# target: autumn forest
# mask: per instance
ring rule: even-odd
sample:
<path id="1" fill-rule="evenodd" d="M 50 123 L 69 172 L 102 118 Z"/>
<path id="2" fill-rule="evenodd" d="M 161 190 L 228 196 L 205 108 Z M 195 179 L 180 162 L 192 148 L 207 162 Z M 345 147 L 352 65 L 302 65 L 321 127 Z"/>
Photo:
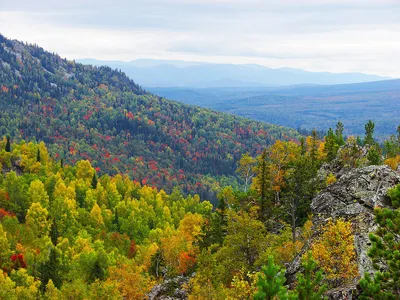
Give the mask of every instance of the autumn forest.
<path id="1" fill-rule="evenodd" d="M 378 143 L 373 119 L 366 124 L 363 136 L 345 136 L 345 124 L 338 122 L 335 128 L 301 133 L 296 130 L 171 101 L 149 93 L 119 70 L 80 64 L 47 52 L 38 46 L 8 39 L 0 36 L 0 299 L 168 299 L 266 299 L 327 299 L 348 290 L 361 299 L 398 299 L 400 292 L 400 124 L 389 139 Z M 367 229 L 364 242 L 360 237 L 360 211 L 365 212 L 376 226 Z M 357 195 L 346 201 L 338 197 L 346 184 L 346 193 Z M 343 214 L 328 211 L 335 205 L 343 207 Z M 351 185 L 360 176 L 368 183 Z M 359 260 L 369 261 L 370 270 Z M 368 243 L 368 250 L 360 246 L 363 242 Z"/>

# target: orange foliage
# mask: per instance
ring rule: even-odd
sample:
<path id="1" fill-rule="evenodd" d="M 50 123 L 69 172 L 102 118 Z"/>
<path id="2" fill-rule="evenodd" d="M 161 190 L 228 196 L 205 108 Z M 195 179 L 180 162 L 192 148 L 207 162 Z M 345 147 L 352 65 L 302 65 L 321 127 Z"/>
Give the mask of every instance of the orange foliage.
<path id="1" fill-rule="evenodd" d="M 113 282 L 116 283 L 117 287 L 124 299 L 145 299 L 146 295 L 151 289 L 154 284 L 147 273 L 144 272 L 143 267 L 135 265 L 133 261 L 129 264 L 125 264 L 109 268 L 109 278 L 107 281 L 111 283 Z"/>
<path id="2" fill-rule="evenodd" d="M 400 155 L 397 155 L 397 156 L 393 158 L 389 158 L 385 160 L 385 164 L 389 166 L 391 169 L 396 170 L 397 170 L 400 164 Z"/>
<path id="3" fill-rule="evenodd" d="M 179 273 L 183 274 L 185 273 L 195 265 L 196 261 L 196 255 L 192 250 L 188 251 L 185 251 L 180 253 L 179 258 L 179 264 L 178 269 Z"/>
<path id="4" fill-rule="evenodd" d="M 10 212 L 4 209 L 5 208 L 0 208 L 0 220 L 5 217 L 8 216 L 13 217 L 11 216 L 15 216 L 16 215 L 12 212 Z"/>

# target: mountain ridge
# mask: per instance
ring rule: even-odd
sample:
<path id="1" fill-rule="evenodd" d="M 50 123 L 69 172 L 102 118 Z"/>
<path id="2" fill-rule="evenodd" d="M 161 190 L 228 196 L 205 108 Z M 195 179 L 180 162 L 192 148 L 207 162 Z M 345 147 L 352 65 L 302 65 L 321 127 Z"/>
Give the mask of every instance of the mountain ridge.
<path id="1" fill-rule="evenodd" d="M 171 191 L 172 187 L 178 187 L 185 192 L 198 193 L 204 198 L 215 199 L 218 182 L 237 185 L 236 165 L 242 154 L 246 152 L 257 153 L 277 139 L 295 138 L 299 135 L 295 130 L 270 124 L 252 121 L 239 117 L 172 101 L 153 95 L 142 88 L 122 72 L 106 67 L 93 67 L 66 60 L 37 46 L 9 40 L 0 35 L 0 107 L 3 112 L 0 119 L 0 136 L 9 135 L 15 140 L 42 140 L 47 143 L 51 154 L 71 165 L 79 159 L 88 159 L 99 172 L 111 174 L 123 173 L 140 182 Z"/>
<path id="2" fill-rule="evenodd" d="M 388 79 L 389 77 L 354 72 L 349 73 L 312 72 L 300 69 L 290 68 L 271 68 L 260 65 L 248 64 L 223 64 L 183 61 L 165 60 L 140 59 L 127 62 L 119 61 L 104 61 L 93 59 L 77 59 L 78 62 L 96 65 L 108 65 L 114 68 L 121 68 L 130 77 L 135 78 L 142 76 L 141 81 L 144 86 L 149 87 L 237 87 L 253 86 L 255 87 L 270 86 L 278 86 L 304 84 L 339 84 L 374 81 Z"/>

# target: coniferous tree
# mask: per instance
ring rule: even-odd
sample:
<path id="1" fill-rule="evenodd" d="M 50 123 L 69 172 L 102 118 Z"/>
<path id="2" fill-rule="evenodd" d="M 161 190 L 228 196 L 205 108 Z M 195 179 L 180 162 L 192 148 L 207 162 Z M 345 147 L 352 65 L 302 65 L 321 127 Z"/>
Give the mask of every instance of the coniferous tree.
<path id="1" fill-rule="evenodd" d="M 317 142 L 318 138 L 317 137 L 317 132 L 315 128 L 312 132 L 312 136 L 310 154 L 311 161 L 313 169 L 316 168 L 318 168 L 318 151 Z"/>
<path id="2" fill-rule="evenodd" d="M 400 208 L 400 184 L 388 190 L 388 196 L 390 197 L 392 206 L 396 208 Z"/>
<path id="3" fill-rule="evenodd" d="M 382 161 L 381 150 L 378 146 L 374 145 L 369 150 L 367 156 L 368 162 L 369 160 L 370 165 L 378 165 L 382 164 Z"/>
<path id="4" fill-rule="evenodd" d="M 92 272 L 90 273 L 89 282 L 93 282 L 97 279 L 102 280 L 104 279 L 105 275 L 104 269 L 101 267 L 99 257 L 95 262 L 92 268 Z"/>
<path id="5" fill-rule="evenodd" d="M 296 235 L 297 227 L 306 221 L 310 211 L 309 206 L 311 199 L 314 195 L 313 186 L 311 179 L 312 174 L 310 171 L 310 160 L 305 155 L 301 155 L 299 159 L 295 163 L 293 170 L 288 177 L 287 188 L 285 195 L 287 209 L 287 213 L 290 217 L 290 221 L 292 230 L 292 239 L 293 243 L 296 242 Z"/>
<path id="6" fill-rule="evenodd" d="M 38 269 L 39 269 L 39 276 L 41 284 L 40 288 L 42 292 L 45 292 L 46 286 L 50 279 L 51 279 L 54 285 L 58 288 L 62 287 L 61 286 L 62 281 L 59 275 L 59 272 L 60 266 L 56 251 L 53 247 L 50 251 L 49 260 L 40 265 Z"/>
<path id="7" fill-rule="evenodd" d="M 58 242 L 58 238 L 59 234 L 57 226 L 57 224 L 54 219 L 53 221 L 50 229 L 50 235 L 49 233 L 52 242 L 54 246 L 56 246 Z"/>
<path id="8" fill-rule="evenodd" d="M 6 142 L 5 151 L 7 152 L 11 152 L 11 149 L 10 138 L 8 135 L 6 138 Z"/>
<path id="9" fill-rule="evenodd" d="M 269 184 L 268 177 L 267 154 L 267 150 L 264 150 L 261 156 L 260 156 L 257 168 L 257 174 L 255 180 L 255 185 L 256 189 L 259 194 L 260 198 L 260 211 L 261 217 L 259 218 L 263 221 L 267 220 L 266 219 L 267 207 L 268 198 L 268 194 Z"/>
<path id="10" fill-rule="evenodd" d="M 96 189 L 97 187 L 98 180 L 97 177 L 96 172 L 94 172 L 91 182 L 92 189 Z"/>
<path id="11" fill-rule="evenodd" d="M 300 139 L 300 143 L 301 155 L 304 156 L 306 152 L 305 140 L 304 137 L 301 137 Z"/>
<path id="12" fill-rule="evenodd" d="M 119 219 L 118 210 L 119 209 L 115 208 L 115 216 L 113 222 L 115 225 L 118 233 L 119 231 L 120 233 L 120 224 Z"/>
<path id="13" fill-rule="evenodd" d="M 338 146 L 337 141 L 338 139 L 331 128 L 330 127 L 325 138 L 325 150 L 327 154 L 327 158 L 328 162 L 331 162 L 336 156 L 338 150 Z"/>
<path id="14" fill-rule="evenodd" d="M 400 234 L 400 210 L 380 209 L 375 210 L 376 221 L 379 227 L 374 234 L 370 234 L 370 238 L 372 245 L 368 253 L 373 262 L 373 267 L 377 270 L 373 278 L 367 273 L 360 282 L 362 292 L 360 299 L 400 299 Z"/>
<path id="15" fill-rule="evenodd" d="M 287 299 L 289 298 L 287 289 L 284 285 L 285 281 L 285 270 L 274 264 L 274 260 L 273 256 L 269 256 L 267 265 L 261 267 L 262 276 L 260 273 L 257 283 L 258 290 L 254 295 L 254 300 L 264 300 L 283 299 Z"/>
<path id="16" fill-rule="evenodd" d="M 36 157 L 37 162 L 40 162 L 41 160 L 40 148 L 39 150 L 38 148 L 37 153 L 37 159 Z"/>
<path id="17" fill-rule="evenodd" d="M 345 141 L 343 135 L 344 127 L 343 123 L 339 121 L 336 126 L 335 134 L 337 138 L 337 142 L 339 146 L 341 146 L 345 144 Z"/>
<path id="18" fill-rule="evenodd" d="M 364 145 L 371 145 L 371 146 L 375 144 L 375 141 L 373 136 L 375 127 L 374 121 L 373 123 L 372 120 L 369 120 L 365 126 L 365 132 Z"/>
<path id="19" fill-rule="evenodd" d="M 302 265 L 304 269 L 304 274 L 300 273 L 297 277 L 298 282 L 296 288 L 297 296 L 299 300 L 312 300 L 327 299 L 327 297 L 323 295 L 327 289 L 327 287 L 324 283 L 322 286 L 323 274 L 321 270 L 317 271 L 317 262 L 313 258 L 310 250 L 307 255 L 303 261 Z"/>

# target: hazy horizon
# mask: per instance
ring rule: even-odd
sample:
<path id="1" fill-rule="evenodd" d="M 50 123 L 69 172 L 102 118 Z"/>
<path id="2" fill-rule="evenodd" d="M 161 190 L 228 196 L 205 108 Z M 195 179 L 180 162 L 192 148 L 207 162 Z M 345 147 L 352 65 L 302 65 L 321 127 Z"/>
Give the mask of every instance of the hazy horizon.
<path id="1" fill-rule="evenodd" d="M 100 63 L 131 63 L 137 66 L 143 62 L 145 62 L 142 66 L 157 66 L 164 62 L 173 66 L 176 67 L 180 65 L 183 67 L 199 65 L 222 65 L 245 66 L 256 66 L 268 68 L 274 70 L 286 69 L 299 70 L 309 72 L 321 73 L 344 74 L 349 74 L 356 73 L 368 75 L 374 75 L 382 77 L 382 80 L 389 79 L 400 79 L 400 73 L 398 77 L 394 77 L 382 75 L 379 75 L 372 73 L 352 71 L 344 72 L 334 72 L 319 70 L 311 70 L 302 68 L 298 68 L 289 66 L 276 67 L 272 67 L 265 65 L 254 63 L 238 63 L 212 62 L 197 60 L 199 61 L 193 60 L 165 59 L 149 58 L 140 58 L 129 60 L 108 60 L 98 59 L 91 57 L 86 57 L 82 58 L 74 59 L 78 62 L 85 63 L 90 63 L 90 61 L 96 61 Z M 149 64 L 146 63 L 149 62 Z"/>
<path id="2" fill-rule="evenodd" d="M 47 0 L 30 1 L 26 0 L 17 0 L 0 3 L 0 32 L 9 38 L 35 43 L 68 59 L 87 59 L 129 61 L 140 59 L 155 59 L 227 64 L 256 64 L 272 68 L 294 68 L 316 72 L 349 73 L 361 73 L 400 78 L 400 29 L 400 2 L 392 0 L 355 0 L 351 1 L 337 0 L 288 0 L 282 1 L 262 0 L 137 0 L 133 1 L 123 0 L 114 1 L 112 6 L 106 0 L 70 1 L 64 3 Z"/>

